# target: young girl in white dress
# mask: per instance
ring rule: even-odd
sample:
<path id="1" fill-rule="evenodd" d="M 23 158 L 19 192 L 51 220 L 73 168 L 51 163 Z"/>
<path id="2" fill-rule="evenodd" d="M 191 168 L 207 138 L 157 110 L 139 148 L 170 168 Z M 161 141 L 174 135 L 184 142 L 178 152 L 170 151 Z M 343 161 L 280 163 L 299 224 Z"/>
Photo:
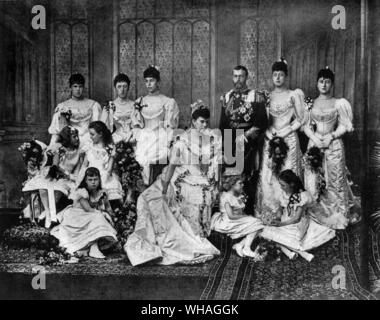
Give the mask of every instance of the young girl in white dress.
<path id="1" fill-rule="evenodd" d="M 79 176 L 78 182 L 82 180 L 85 168 L 92 167 L 97 168 L 100 172 L 103 187 L 106 191 L 109 200 L 122 200 L 123 196 L 123 190 L 118 176 L 113 172 L 113 168 L 115 153 L 115 148 L 113 144 L 111 132 L 109 131 L 104 123 L 100 121 L 94 121 L 89 126 L 90 137 L 92 142 L 87 149 L 81 172 Z"/>
<path id="2" fill-rule="evenodd" d="M 112 210 L 106 193 L 102 188 L 100 173 L 98 169 L 90 167 L 86 170 L 84 178 L 77 190 L 73 192 L 69 197 L 75 202 L 57 215 L 61 224 L 51 229 L 51 234 L 59 240 L 59 245 L 66 249 L 67 253 L 74 255 L 75 252 L 89 249 L 89 256 L 101 259 L 105 258 L 99 248 L 98 242 L 102 238 L 102 249 L 105 249 L 117 241 L 116 232 L 112 225 Z"/>
<path id="3" fill-rule="evenodd" d="M 299 177 L 292 170 L 285 170 L 280 173 L 279 177 L 279 181 L 282 191 L 280 200 L 281 206 L 276 213 L 276 219 L 263 229 L 260 236 L 268 240 L 274 241 L 281 245 L 282 251 L 291 259 L 297 256 L 297 253 L 308 261 L 312 260 L 314 256 L 306 251 L 317 247 L 330 240 L 335 237 L 335 231 L 327 227 L 320 225 L 309 218 L 307 214 L 307 208 L 312 204 L 313 200 L 311 194 L 305 190 Z"/>
<path id="4" fill-rule="evenodd" d="M 216 231 L 221 233 L 225 233 L 233 239 L 238 239 L 244 237 L 241 241 L 233 246 L 239 256 L 243 257 L 244 256 L 251 257 L 260 260 L 260 256 L 257 250 L 253 251 L 251 249 L 252 242 L 258 234 L 264 227 L 260 219 L 250 216 L 244 214 L 245 202 L 243 191 L 243 179 L 239 176 L 231 176 L 226 178 L 225 182 L 223 186 L 224 191 L 220 197 L 220 211 L 213 216 L 211 222 L 211 228 Z"/>
<path id="5" fill-rule="evenodd" d="M 50 149 L 50 152 L 53 157 L 53 163 L 48 166 L 42 167 L 37 175 L 32 179 L 26 183 L 22 191 L 26 192 L 38 190 L 44 209 L 43 213 L 37 218 L 41 220 L 45 219 L 45 227 L 49 228 L 52 222 L 57 222 L 56 209 L 56 203 L 64 196 L 68 196 L 71 189 L 75 188 L 75 183 L 83 157 L 83 150 L 79 147 L 80 145 L 78 130 L 70 126 L 66 126 L 58 133 L 57 142 L 54 149 Z"/>

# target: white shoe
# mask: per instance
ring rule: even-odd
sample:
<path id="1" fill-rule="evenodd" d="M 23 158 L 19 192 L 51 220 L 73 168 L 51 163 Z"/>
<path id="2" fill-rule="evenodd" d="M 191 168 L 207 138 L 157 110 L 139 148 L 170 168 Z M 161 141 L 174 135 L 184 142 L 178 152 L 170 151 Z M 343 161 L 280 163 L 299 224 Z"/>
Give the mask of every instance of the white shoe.
<path id="1" fill-rule="evenodd" d="M 243 257 L 244 257 L 244 255 L 242 251 L 243 249 L 243 245 L 239 243 L 237 245 L 236 243 L 233 247 L 233 249 L 237 252 L 238 256 Z"/>
<path id="2" fill-rule="evenodd" d="M 315 256 L 305 251 L 300 251 L 298 252 L 300 256 L 307 260 L 308 262 L 312 262 L 311 261 L 314 257 Z"/>
<path id="3" fill-rule="evenodd" d="M 242 251 L 244 255 L 244 256 L 252 258 L 256 261 L 260 261 L 259 259 L 261 258 L 260 254 L 257 252 L 252 251 L 249 247 L 247 250 L 245 246 Z"/>
<path id="4" fill-rule="evenodd" d="M 104 259 L 105 257 L 101 252 L 99 249 L 97 244 L 93 244 L 90 248 L 89 255 L 91 257 L 99 259 Z"/>

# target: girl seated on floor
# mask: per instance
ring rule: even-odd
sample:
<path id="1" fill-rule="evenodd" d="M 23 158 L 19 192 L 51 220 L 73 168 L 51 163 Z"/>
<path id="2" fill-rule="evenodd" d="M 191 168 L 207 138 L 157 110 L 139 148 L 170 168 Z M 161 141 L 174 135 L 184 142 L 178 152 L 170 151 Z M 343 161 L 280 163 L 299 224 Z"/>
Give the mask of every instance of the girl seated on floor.
<path id="1" fill-rule="evenodd" d="M 224 191 L 220 197 L 220 211 L 213 216 L 211 222 L 211 228 L 220 233 L 225 233 L 233 239 L 244 238 L 232 247 L 240 257 L 244 256 L 251 257 L 257 260 L 261 259 L 257 249 L 254 251 L 251 250 L 251 246 L 254 239 L 264 226 L 260 220 L 254 217 L 244 214 L 245 204 L 245 197 L 243 193 L 243 179 L 239 176 L 230 176 L 225 179 L 223 187 Z"/>
<path id="2" fill-rule="evenodd" d="M 95 258 L 103 259 L 105 257 L 99 249 L 99 240 L 102 240 L 102 249 L 108 248 L 117 241 L 116 232 L 113 226 L 112 218 L 111 217 L 113 213 L 106 192 L 102 188 L 100 171 L 95 168 L 91 167 L 86 170 L 84 178 L 77 190 L 70 194 L 70 198 L 74 201 L 73 205 L 69 206 L 58 214 L 58 219 L 61 224 L 51 229 L 51 234 L 58 239 L 61 247 L 65 248 L 68 253 L 73 255 L 76 252 L 81 251 L 81 253 L 86 252 L 89 248 L 89 256 Z"/>
<path id="3" fill-rule="evenodd" d="M 312 197 L 309 192 L 305 191 L 304 187 L 299 177 L 292 170 L 284 170 L 279 175 L 279 181 L 282 191 L 280 202 L 280 206 L 276 214 L 277 218 L 272 221 L 269 226 L 265 226 L 260 236 L 267 240 L 271 240 L 280 244 L 283 252 L 291 259 L 299 255 L 309 261 L 313 260 L 313 255 L 305 251 L 317 247 L 330 240 L 335 236 L 335 232 L 329 228 L 325 227 L 310 219 L 307 213 L 307 208 L 313 202 Z"/>

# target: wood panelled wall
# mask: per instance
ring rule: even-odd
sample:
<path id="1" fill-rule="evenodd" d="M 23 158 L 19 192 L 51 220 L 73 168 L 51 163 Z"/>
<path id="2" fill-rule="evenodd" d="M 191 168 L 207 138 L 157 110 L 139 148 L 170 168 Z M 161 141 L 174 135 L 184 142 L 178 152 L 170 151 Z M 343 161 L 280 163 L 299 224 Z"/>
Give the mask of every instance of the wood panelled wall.
<path id="1" fill-rule="evenodd" d="M 47 124 L 50 120 L 49 91 L 49 74 L 48 35 L 46 31 L 33 32 L 30 27 L 31 8 L 20 1 L 14 2 L 0 2 L 0 130 L 0 207 L 18 207 L 21 196 L 21 184 L 26 178 L 26 173 L 21 156 L 17 149 L 22 142 L 32 138 L 46 141 L 48 137 L 47 130 Z"/>

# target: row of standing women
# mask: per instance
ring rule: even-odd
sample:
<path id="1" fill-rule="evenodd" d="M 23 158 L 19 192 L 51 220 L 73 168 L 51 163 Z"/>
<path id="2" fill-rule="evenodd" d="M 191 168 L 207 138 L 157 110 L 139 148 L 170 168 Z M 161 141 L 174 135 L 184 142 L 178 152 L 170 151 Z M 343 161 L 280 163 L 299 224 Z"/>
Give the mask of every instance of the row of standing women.
<path id="1" fill-rule="evenodd" d="M 352 129 L 352 110 L 347 100 L 333 98 L 331 92 L 335 76 L 330 69 L 320 70 L 317 81 L 320 96 L 306 108 L 302 91 L 298 89 L 293 91 L 286 88 L 287 64 L 284 60 L 274 63 L 272 70 L 274 88 L 267 101 L 267 110 L 270 124 L 265 133 L 255 205 L 255 217 L 247 215 L 242 190 L 244 183 L 242 177 L 227 177 L 222 193 L 218 198 L 219 188 L 222 139 L 214 130 L 208 128 L 209 110 L 201 101 L 192 105 L 191 128 L 173 140 L 173 131 L 178 125 L 179 108 L 174 100 L 159 93 L 160 72 L 152 65 L 144 73 L 148 95 L 133 102 L 127 99 L 130 79 L 122 73 L 113 80 L 118 98 L 102 109 L 96 101 L 83 98 L 84 77 L 75 73 L 70 79 L 72 98 L 57 106 L 49 131 L 52 136 L 50 145 L 45 149 L 54 156 L 53 165 L 45 167 L 24 185 L 24 191 L 39 191 L 45 210 L 41 216 L 49 227 L 51 220 L 60 222 L 50 231 L 70 253 L 87 250 L 92 257 L 103 258 L 98 246 L 100 238 L 110 244 L 116 240 L 116 233 L 112 227 L 112 208 L 108 201 L 122 201 L 123 195 L 119 179 L 113 171 L 115 149 L 112 142 L 125 141 L 136 141 L 135 155 L 143 170 L 144 183 L 148 186 L 151 164 L 169 159 L 169 163 L 153 184 L 140 195 L 137 202 L 138 217 L 134 232 L 130 235 L 124 248 L 132 264 L 137 265 L 157 259 L 162 264 L 203 262 L 220 253 L 207 239 L 212 229 L 225 233 L 235 239 L 244 238 L 233 247 L 239 255 L 260 259 L 258 252 L 250 250 L 253 239 L 258 236 L 277 242 L 289 257 L 299 254 L 309 260 L 313 257 L 307 251 L 333 238 L 337 229 L 346 228 L 350 218 L 350 210 L 355 201 L 348 183 L 341 137 Z M 300 150 L 297 132 L 301 128 L 310 139 L 308 150 L 315 146 L 322 151 L 316 155 L 323 158 L 318 170 L 305 164 Z M 75 203 L 57 214 L 55 213 L 56 198 L 63 195 L 70 197 Z M 212 207 L 220 198 L 220 212 L 212 216 Z M 322 191 L 321 180 L 326 185 Z"/>

